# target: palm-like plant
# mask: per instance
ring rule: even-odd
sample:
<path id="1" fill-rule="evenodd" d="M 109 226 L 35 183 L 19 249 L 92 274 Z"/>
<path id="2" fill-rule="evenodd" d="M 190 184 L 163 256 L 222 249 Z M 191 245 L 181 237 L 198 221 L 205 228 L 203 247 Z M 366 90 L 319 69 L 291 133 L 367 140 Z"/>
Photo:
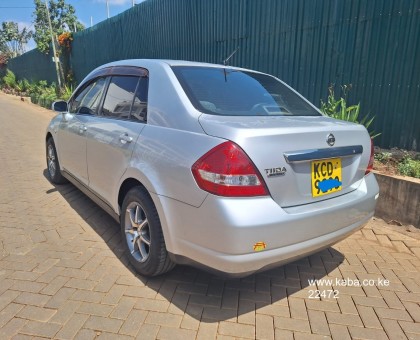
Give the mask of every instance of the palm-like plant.
<path id="1" fill-rule="evenodd" d="M 375 116 L 372 117 L 368 114 L 360 119 L 360 102 L 356 105 L 347 106 L 347 101 L 346 99 L 348 90 L 350 89 L 350 86 L 344 85 L 342 89 L 344 96 L 336 100 L 333 86 L 329 87 L 329 93 L 326 103 L 321 99 L 321 106 L 320 110 L 325 114 L 330 117 L 337 119 L 351 122 L 359 124 L 364 125 L 369 132 L 372 139 L 380 135 L 382 133 L 375 133 L 375 131 L 369 129 L 374 120 Z"/>

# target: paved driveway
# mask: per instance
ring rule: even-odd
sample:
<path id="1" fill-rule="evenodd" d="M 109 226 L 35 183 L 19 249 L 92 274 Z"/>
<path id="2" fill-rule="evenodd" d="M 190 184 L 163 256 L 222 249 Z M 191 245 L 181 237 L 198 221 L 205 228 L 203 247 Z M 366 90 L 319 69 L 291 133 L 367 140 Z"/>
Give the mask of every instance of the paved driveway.
<path id="1" fill-rule="evenodd" d="M 169 274 L 152 279 L 136 276 L 123 254 L 118 224 L 71 185 L 54 187 L 47 179 L 44 152 L 44 131 L 53 113 L 0 93 L 0 339 L 15 337 L 21 339 L 34 337 L 55 338 L 112 338 L 209 339 L 256 338 L 261 339 L 364 338 L 420 339 L 420 242 L 417 232 L 410 236 L 398 232 L 380 221 L 374 221 L 366 228 L 333 247 L 285 266 L 240 280 L 225 280 L 193 268 L 178 266 Z M 326 280 L 311 284 L 310 279 Z"/>

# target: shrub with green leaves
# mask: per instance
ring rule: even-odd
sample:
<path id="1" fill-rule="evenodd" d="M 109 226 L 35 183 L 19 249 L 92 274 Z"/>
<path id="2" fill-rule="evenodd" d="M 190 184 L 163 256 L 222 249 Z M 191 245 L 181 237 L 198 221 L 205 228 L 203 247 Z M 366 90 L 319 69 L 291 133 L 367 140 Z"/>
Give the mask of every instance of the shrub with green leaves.
<path id="1" fill-rule="evenodd" d="M 15 88 L 17 84 L 15 75 L 12 71 L 8 70 L 7 69 L 6 74 L 3 78 L 3 81 L 6 86 L 12 89 L 14 89 Z"/>
<path id="2" fill-rule="evenodd" d="M 420 178 L 420 162 L 419 160 L 415 160 L 409 157 L 405 157 L 398 165 L 398 169 L 400 173 L 400 174 L 417 178 Z"/>
<path id="3" fill-rule="evenodd" d="M 66 84 L 62 90 L 61 89 L 60 95 L 60 99 L 67 101 L 69 100 L 73 92 L 73 86 L 71 85 L 67 86 Z"/>
<path id="4" fill-rule="evenodd" d="M 384 164 L 388 163 L 391 159 L 392 157 L 392 153 L 390 152 L 381 152 L 374 155 L 374 159 Z"/>
<path id="5" fill-rule="evenodd" d="M 334 90 L 334 86 L 329 87 L 329 94 L 326 103 L 321 99 L 321 106 L 320 110 L 328 116 L 333 118 L 351 122 L 360 124 L 364 125 L 369 132 L 372 139 L 380 135 L 380 133 L 375 133 L 375 131 L 371 130 L 370 127 L 375 117 L 370 117 L 369 114 L 360 119 L 360 104 L 348 106 L 347 99 L 347 93 L 350 89 L 350 86 L 344 85 L 342 88 L 343 96 L 338 99 L 336 99 Z"/>

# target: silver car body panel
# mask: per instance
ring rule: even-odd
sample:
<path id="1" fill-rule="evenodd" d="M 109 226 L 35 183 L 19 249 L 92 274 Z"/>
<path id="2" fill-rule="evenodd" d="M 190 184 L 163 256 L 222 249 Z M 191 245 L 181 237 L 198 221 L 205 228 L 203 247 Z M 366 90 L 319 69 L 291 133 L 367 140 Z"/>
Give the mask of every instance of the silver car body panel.
<path id="1" fill-rule="evenodd" d="M 273 263 L 283 263 L 303 256 L 330 245 L 364 226 L 373 215 L 379 188 L 373 174 L 368 174 L 360 183 L 359 187 L 349 194 L 315 203 L 286 209 L 282 208 L 269 197 L 262 197 L 250 199 L 238 198 L 223 198 L 209 194 L 201 207 L 197 208 L 169 198 L 153 195 L 160 216 L 164 216 L 162 224 L 171 236 L 167 246 L 173 254 L 180 254 L 188 258 L 220 271 L 234 274 L 254 272 L 265 268 Z M 268 248 L 262 252 L 253 252 L 253 246 L 258 242 L 264 242 Z"/>
<path id="2" fill-rule="evenodd" d="M 120 214 L 118 198 L 121 185 L 128 179 L 136 179 L 149 191 L 158 211 L 168 251 L 176 257 L 189 258 L 206 266 L 232 274 L 248 273 L 296 258 L 336 242 L 364 225 L 373 214 L 379 189 L 373 174 L 364 175 L 370 156 L 370 138 L 365 128 L 359 125 L 335 120 L 324 116 L 310 117 L 279 116 L 233 117 L 203 114 L 193 106 L 171 68 L 175 65 L 223 67 L 218 65 L 166 60 L 125 60 L 101 66 L 85 78 L 89 79 L 99 69 L 116 66 L 137 66 L 148 70 L 149 79 L 147 123 L 133 122 L 88 115 L 58 114 L 50 123 L 48 130 L 54 138 L 61 167 L 105 201 L 116 214 Z M 192 165 L 207 152 L 227 140 L 234 141 L 247 153 L 263 177 L 269 191 L 269 197 L 231 198 L 215 196 L 199 188 L 191 172 Z M 343 186 L 341 191 L 318 197 L 311 196 L 310 163 L 313 156 L 308 156 L 310 151 L 333 152 L 350 147 L 358 152 L 342 156 Z M 265 168 L 286 168 L 284 176 L 268 177 Z M 258 242 L 266 242 L 267 249 L 255 253 L 252 246 Z M 331 148 L 325 140 L 331 132 L 335 137 L 335 145 Z M 125 144 L 120 137 L 125 134 L 133 139 Z M 291 159 L 304 153 L 306 158 L 299 161 Z M 86 127 L 82 134 L 80 126 Z"/>
<path id="3" fill-rule="evenodd" d="M 121 177 L 123 176 L 130 163 L 133 150 L 136 146 L 138 138 L 145 124 L 138 122 L 111 119 L 109 118 L 97 117 L 88 125 L 87 144 L 87 162 L 89 178 L 89 187 L 109 203 L 116 209 L 114 199 L 115 192 L 118 192 Z M 107 157 L 107 155 L 112 155 L 112 157 Z"/>
<path id="4" fill-rule="evenodd" d="M 60 135 L 60 164 L 62 168 L 72 174 L 80 181 L 84 184 L 88 185 L 88 175 L 86 159 L 86 148 L 87 142 L 86 137 L 87 129 L 86 127 L 95 117 L 84 115 L 75 115 L 67 113 L 64 117 L 60 115 L 61 119 L 59 123 Z"/>

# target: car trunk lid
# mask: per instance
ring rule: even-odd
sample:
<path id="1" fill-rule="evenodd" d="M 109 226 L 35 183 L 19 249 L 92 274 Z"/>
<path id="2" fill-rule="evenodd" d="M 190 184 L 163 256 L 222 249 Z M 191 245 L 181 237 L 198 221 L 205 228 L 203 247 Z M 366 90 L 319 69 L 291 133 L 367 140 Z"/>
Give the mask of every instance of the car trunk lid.
<path id="1" fill-rule="evenodd" d="M 365 128 L 360 125 L 336 120 L 322 116 L 222 116 L 204 114 L 200 116 L 199 121 L 204 131 L 209 135 L 233 141 L 241 147 L 248 155 L 260 172 L 273 199 L 282 207 L 288 207 L 316 202 L 345 194 L 356 189 L 364 175 L 370 156 L 370 138 Z M 332 147 L 326 142 L 330 136 L 330 144 L 335 139 Z"/>

